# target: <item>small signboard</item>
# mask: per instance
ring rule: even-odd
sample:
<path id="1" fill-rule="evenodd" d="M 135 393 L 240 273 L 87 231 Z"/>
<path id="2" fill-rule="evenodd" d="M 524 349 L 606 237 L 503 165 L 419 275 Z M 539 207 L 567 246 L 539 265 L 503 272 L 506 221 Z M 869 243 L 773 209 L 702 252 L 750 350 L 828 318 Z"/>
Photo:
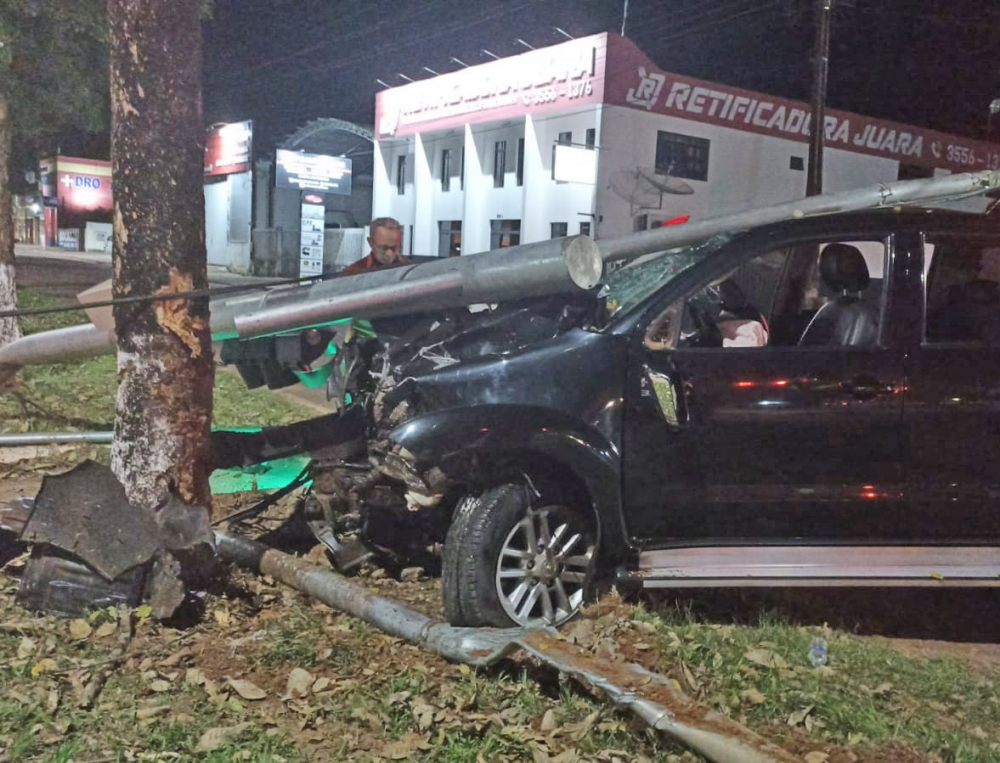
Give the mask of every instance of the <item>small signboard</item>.
<path id="1" fill-rule="evenodd" d="M 276 149 L 276 169 L 275 184 L 277 188 L 285 188 L 303 191 L 315 191 L 328 194 L 351 195 L 352 160 L 348 158 L 304 153 L 283 149 Z"/>
<path id="2" fill-rule="evenodd" d="M 311 203 L 304 200 L 301 205 L 300 226 L 301 231 L 300 246 L 300 276 L 322 275 L 323 270 L 325 206 L 323 203 Z"/>

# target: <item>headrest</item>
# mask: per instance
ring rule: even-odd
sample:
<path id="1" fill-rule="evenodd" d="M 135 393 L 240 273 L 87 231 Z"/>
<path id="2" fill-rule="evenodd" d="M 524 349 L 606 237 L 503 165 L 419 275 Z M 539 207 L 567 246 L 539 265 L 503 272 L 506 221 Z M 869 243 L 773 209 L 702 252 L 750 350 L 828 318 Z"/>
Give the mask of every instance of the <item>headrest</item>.
<path id="1" fill-rule="evenodd" d="M 730 277 L 719 284 L 719 292 L 721 300 L 722 309 L 729 312 L 736 312 L 747 307 L 747 299 L 741 288 Z"/>
<path id="2" fill-rule="evenodd" d="M 833 243 L 824 248 L 820 257 L 820 272 L 823 282 L 831 289 L 835 291 L 846 291 L 855 292 L 862 291 L 868 287 L 870 280 L 869 272 L 864 257 L 858 248 L 849 244 Z"/>

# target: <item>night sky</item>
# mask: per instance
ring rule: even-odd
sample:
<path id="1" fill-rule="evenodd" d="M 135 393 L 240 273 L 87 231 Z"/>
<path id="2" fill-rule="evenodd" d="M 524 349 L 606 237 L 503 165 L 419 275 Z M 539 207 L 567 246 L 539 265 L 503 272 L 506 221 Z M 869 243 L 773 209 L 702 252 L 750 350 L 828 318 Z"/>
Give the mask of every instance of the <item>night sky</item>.
<path id="1" fill-rule="evenodd" d="M 431 76 L 422 66 L 443 73 L 459 68 L 452 56 L 472 66 L 490 60 L 482 48 L 502 57 L 526 51 L 516 38 L 538 48 L 565 39 L 554 27 L 574 36 L 622 29 L 622 0 L 503 0 L 488 3 L 462 0 L 215 0 L 214 19 L 205 25 L 205 114 L 208 122 L 252 119 L 256 122 L 258 156 L 313 117 L 335 117 L 372 125 L 377 77 L 391 85 L 405 84 L 398 72 L 417 80 Z M 1000 95 L 1000 0 L 838 0 L 833 22 L 828 100 L 829 107 L 985 139 L 989 103 Z M 630 0 L 626 34 L 665 70 L 797 99 L 810 99 L 814 0 Z M 995 135 L 1000 136 L 1000 114 Z"/>

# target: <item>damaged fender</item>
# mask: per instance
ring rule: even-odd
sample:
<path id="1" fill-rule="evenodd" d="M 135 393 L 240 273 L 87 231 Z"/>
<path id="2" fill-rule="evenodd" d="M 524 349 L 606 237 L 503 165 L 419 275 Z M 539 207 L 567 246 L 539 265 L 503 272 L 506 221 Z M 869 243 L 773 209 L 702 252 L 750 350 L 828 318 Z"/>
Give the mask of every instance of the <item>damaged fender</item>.
<path id="1" fill-rule="evenodd" d="M 432 412 L 414 417 L 390 432 L 390 439 L 414 455 L 419 462 L 438 465 L 448 474 L 450 465 L 467 462 L 470 456 L 477 456 L 482 464 L 495 464 L 509 454 L 522 457 L 537 454 L 556 462 L 571 472 L 584 486 L 599 520 L 599 546 L 603 553 L 617 554 L 627 547 L 621 511 L 620 476 L 620 459 L 616 445 L 595 429 L 584 425 L 578 418 L 544 407 L 510 404 L 469 406 Z"/>

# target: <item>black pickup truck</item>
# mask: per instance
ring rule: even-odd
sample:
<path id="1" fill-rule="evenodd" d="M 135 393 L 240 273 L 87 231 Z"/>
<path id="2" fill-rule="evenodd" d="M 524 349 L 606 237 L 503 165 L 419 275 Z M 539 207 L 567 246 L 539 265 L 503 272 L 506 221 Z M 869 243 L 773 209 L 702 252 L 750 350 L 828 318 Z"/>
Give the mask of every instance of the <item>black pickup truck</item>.
<path id="1" fill-rule="evenodd" d="M 997 585 L 1000 580 L 1000 224 L 987 217 L 946 212 L 881 210 L 801 219 L 730 234 L 641 258 L 606 276 L 599 290 L 571 298 L 557 297 L 373 323 L 376 335 L 339 331 L 328 389 L 341 410 L 328 424 L 340 433 L 313 449 L 312 484 L 304 508 L 317 533 L 336 551 L 349 538 L 378 553 L 437 555 L 441 563 L 445 612 L 454 624 L 562 623 L 579 609 L 599 577 L 615 575 L 619 584 L 648 587 Z M 265 379 L 250 356 L 238 360 L 246 379 Z"/>

